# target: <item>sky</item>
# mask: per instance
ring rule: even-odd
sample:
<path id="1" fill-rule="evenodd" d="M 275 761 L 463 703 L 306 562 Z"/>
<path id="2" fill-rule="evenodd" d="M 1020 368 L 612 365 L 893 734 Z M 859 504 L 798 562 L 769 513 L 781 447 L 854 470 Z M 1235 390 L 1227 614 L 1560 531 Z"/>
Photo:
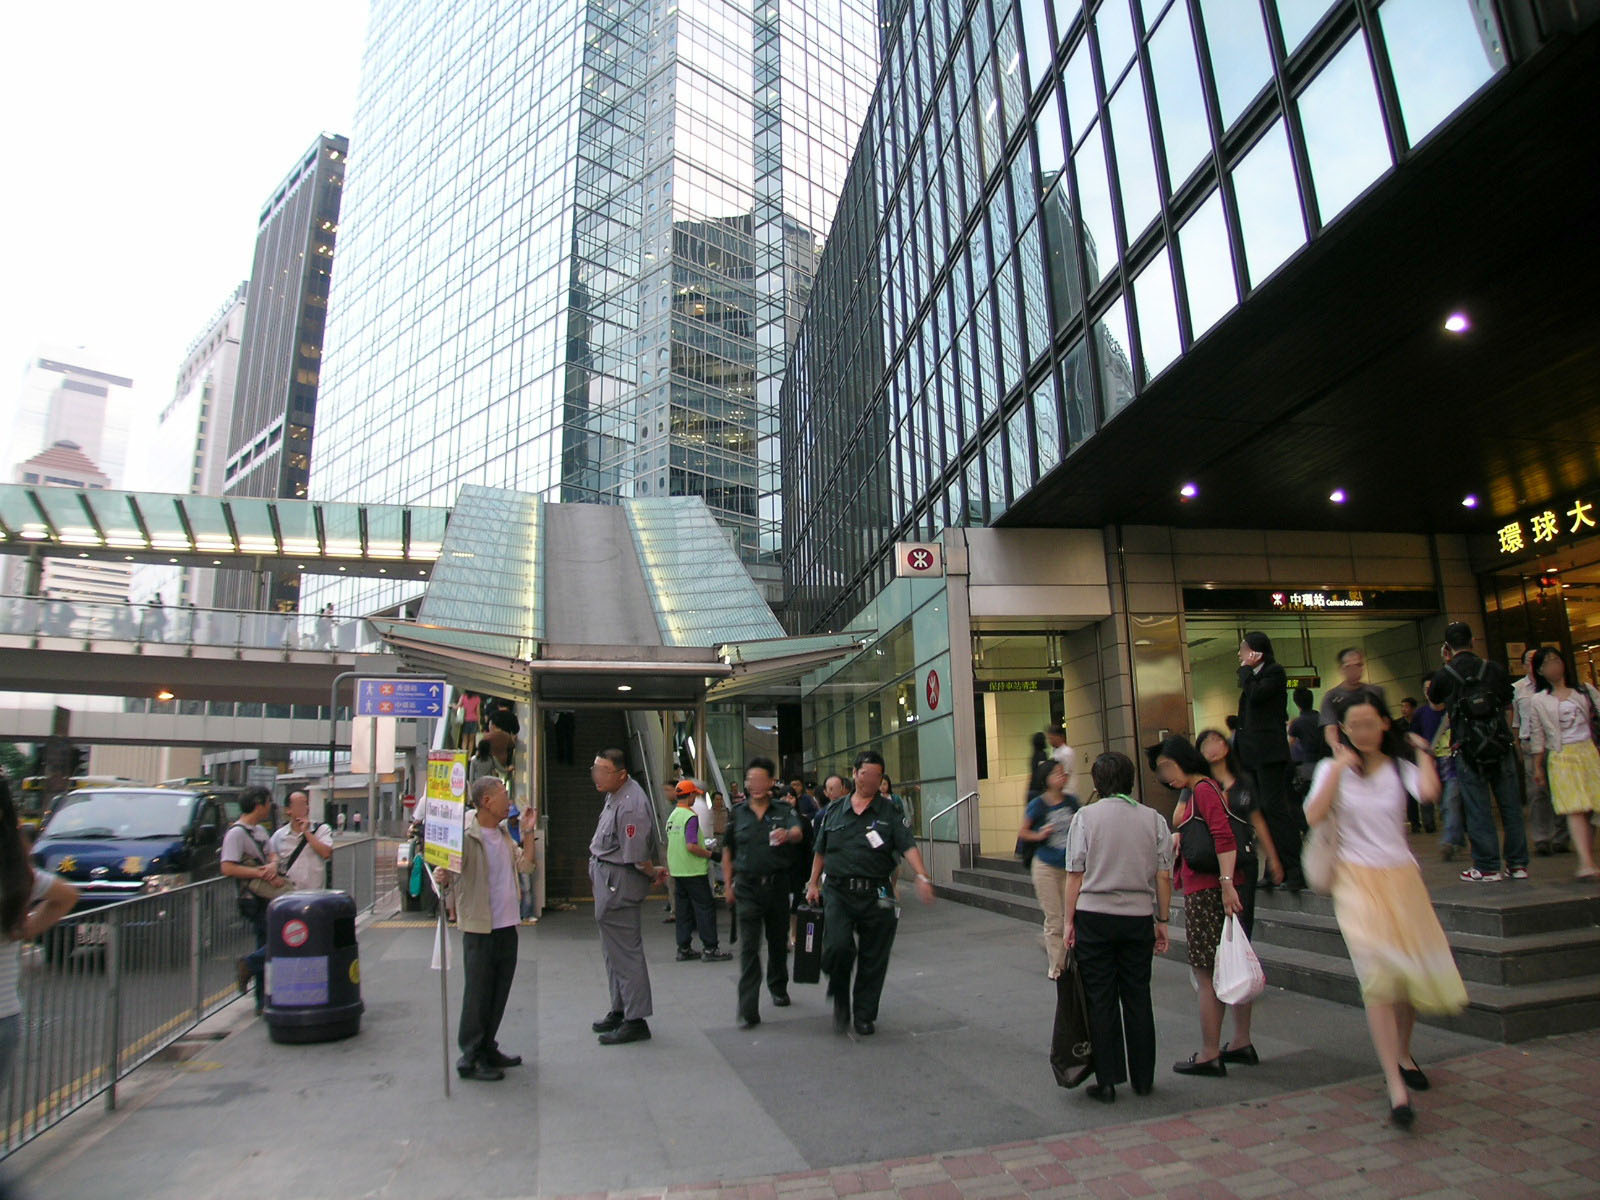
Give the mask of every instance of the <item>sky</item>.
<path id="1" fill-rule="evenodd" d="M 366 21 L 367 0 L 277 0 L 269 5 L 163 0 L 146 3 L 77 0 L 69 4 L 9 5 L 0 57 L 0 144 L 11 182 L 0 189 L 0 228 L 9 231 L 0 313 L 0 428 L 11 428 L 26 363 L 42 346 L 83 347 L 109 368 L 134 380 L 129 483 L 160 488 L 157 481 L 137 479 L 138 447 L 171 397 L 184 352 L 250 271 L 259 211 L 320 132 L 351 134 Z"/>

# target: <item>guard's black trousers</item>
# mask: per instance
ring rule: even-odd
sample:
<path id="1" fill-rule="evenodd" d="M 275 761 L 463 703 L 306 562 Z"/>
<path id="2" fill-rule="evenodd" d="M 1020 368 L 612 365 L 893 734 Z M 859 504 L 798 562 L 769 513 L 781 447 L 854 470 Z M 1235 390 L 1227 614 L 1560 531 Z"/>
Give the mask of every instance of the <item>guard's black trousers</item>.
<path id="1" fill-rule="evenodd" d="M 479 1062 L 498 1049 L 497 1034 L 505 1009 L 517 962 L 518 930 L 514 925 L 483 934 L 466 932 L 462 935 L 465 981 L 458 1036 L 463 1062 Z"/>
<path id="2" fill-rule="evenodd" d="M 786 875 L 774 875 L 760 878 L 738 875 L 734 880 L 736 918 L 740 927 L 739 951 L 738 1016 L 743 1021 L 759 1017 L 759 993 L 762 974 L 761 952 L 764 939 L 767 953 L 766 980 L 769 991 L 786 994 L 789 980 L 787 945 L 789 922 L 789 883 Z"/>
<path id="3" fill-rule="evenodd" d="M 1083 983 L 1089 1013 L 1096 1080 L 1102 1086 L 1127 1082 L 1131 1074 L 1133 1086 L 1142 1092 L 1152 1088 L 1155 1068 L 1156 1035 L 1151 996 L 1151 977 L 1155 935 L 1151 916 L 1122 916 L 1079 910 L 1075 917 L 1075 955 Z"/>
<path id="4" fill-rule="evenodd" d="M 856 1021 L 876 1021 L 880 997 L 898 924 L 897 913 L 893 906 L 880 905 L 877 892 L 851 892 L 829 885 L 824 887 L 823 969 L 829 976 L 828 996 L 836 998 L 848 997 Z"/>

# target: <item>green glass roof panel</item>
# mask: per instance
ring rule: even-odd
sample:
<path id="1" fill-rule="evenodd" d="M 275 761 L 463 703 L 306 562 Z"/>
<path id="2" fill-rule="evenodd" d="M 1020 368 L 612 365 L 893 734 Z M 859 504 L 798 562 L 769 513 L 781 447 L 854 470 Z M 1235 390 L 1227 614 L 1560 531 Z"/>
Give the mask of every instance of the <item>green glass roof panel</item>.
<path id="1" fill-rule="evenodd" d="M 422 508 L 414 507 L 409 510 L 410 524 L 409 558 L 419 560 L 431 560 L 438 558 L 451 511 L 443 508 Z"/>
<path id="2" fill-rule="evenodd" d="M 677 497 L 652 500 L 629 500 L 624 505 L 662 640 L 667 646 L 715 646 L 734 641 L 783 637 L 783 630 L 734 551 L 728 537 L 699 497 Z"/>
<path id="3" fill-rule="evenodd" d="M 218 497 L 196 495 L 183 497 L 182 504 L 194 536 L 196 549 L 215 551 L 221 553 L 233 553 L 235 545 L 224 515 L 223 502 Z"/>
<path id="4" fill-rule="evenodd" d="M 62 487 L 39 487 L 34 494 L 38 503 L 43 507 L 57 538 L 65 545 L 98 546 L 103 543 L 80 498 L 91 494 L 84 490 Z"/>
<path id="5" fill-rule="evenodd" d="M 149 537 L 149 547 L 156 550 L 188 551 L 193 548 L 191 541 L 180 517 L 178 502 L 180 497 L 170 494 L 137 492 L 128 494 L 130 499 L 137 507 Z"/>
<path id="6" fill-rule="evenodd" d="M 531 494 L 468 484 L 459 494 L 418 618 L 425 624 L 449 628 L 471 628 L 535 640 L 544 638 L 539 568 L 542 536 L 541 502 Z"/>

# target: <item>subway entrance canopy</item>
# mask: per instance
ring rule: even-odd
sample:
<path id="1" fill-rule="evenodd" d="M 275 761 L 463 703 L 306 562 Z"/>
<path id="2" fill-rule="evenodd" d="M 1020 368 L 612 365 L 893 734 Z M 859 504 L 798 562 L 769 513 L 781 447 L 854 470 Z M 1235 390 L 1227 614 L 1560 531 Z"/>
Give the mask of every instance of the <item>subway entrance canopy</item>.
<path id="1" fill-rule="evenodd" d="M 767 695 L 809 671 L 859 648 L 861 640 L 846 633 L 787 638 L 723 532 L 698 496 L 626 501 L 616 505 L 546 503 L 526 493 L 469 485 L 461 490 L 416 621 L 374 618 L 372 623 L 409 672 L 443 675 L 457 686 L 549 707 L 689 708 L 702 702 Z"/>

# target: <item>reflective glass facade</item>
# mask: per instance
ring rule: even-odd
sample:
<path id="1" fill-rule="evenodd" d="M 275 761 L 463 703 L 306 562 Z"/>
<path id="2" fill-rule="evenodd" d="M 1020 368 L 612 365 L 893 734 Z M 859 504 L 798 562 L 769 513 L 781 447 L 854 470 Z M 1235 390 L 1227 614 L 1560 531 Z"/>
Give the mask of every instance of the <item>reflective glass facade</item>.
<path id="1" fill-rule="evenodd" d="M 992 523 L 1130 403 L 1507 67 L 1500 18 L 1490 0 L 1040 0 L 904 0 L 885 29 L 882 73 L 783 386 L 785 575 L 793 629 L 835 628 L 888 583 L 893 541 L 932 537 L 943 526 Z"/>
<path id="2" fill-rule="evenodd" d="M 778 562 L 776 385 L 877 72 L 874 9 L 864 0 L 739 5 L 723 0 L 464 0 L 447 8 L 378 0 L 372 6 L 329 335 L 313 491 L 318 496 L 451 503 L 463 482 L 525 490 L 547 500 L 600 501 L 679 494 L 703 495 L 748 562 Z M 341 608 L 374 605 L 382 596 L 330 583 Z"/>

